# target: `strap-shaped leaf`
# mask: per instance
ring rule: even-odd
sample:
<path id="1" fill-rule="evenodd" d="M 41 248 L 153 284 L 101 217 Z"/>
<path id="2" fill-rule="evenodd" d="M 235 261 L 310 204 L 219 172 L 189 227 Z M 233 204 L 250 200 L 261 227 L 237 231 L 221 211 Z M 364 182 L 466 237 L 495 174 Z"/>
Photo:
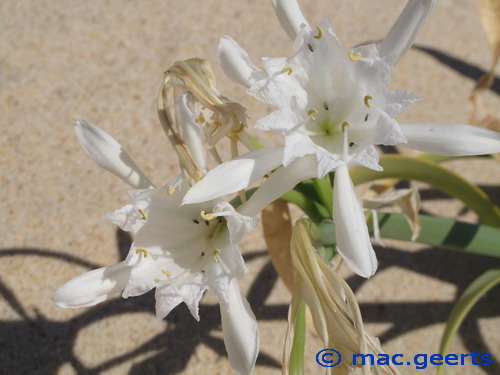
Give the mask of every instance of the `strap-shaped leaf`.
<path id="1" fill-rule="evenodd" d="M 444 167 L 433 162 L 400 155 L 383 155 L 380 160 L 380 165 L 385 169 L 382 171 L 375 171 L 364 167 L 356 166 L 350 172 L 351 179 L 355 185 L 380 179 L 389 178 L 396 178 L 420 181 L 428 184 L 454 197 L 459 199 L 468 207 L 477 213 L 480 218 L 485 224 L 496 227 L 500 227 L 500 210 L 491 200 L 484 191 L 456 173 Z"/>
<path id="2" fill-rule="evenodd" d="M 500 283 L 500 267 L 497 267 L 486 272 L 472 282 L 460 297 L 453 308 L 451 313 L 447 321 L 444 333 L 441 340 L 440 347 L 440 352 L 443 356 L 447 354 L 452 340 L 468 313 L 481 297 L 497 284 Z M 442 375 L 444 372 L 445 365 L 443 365 L 438 368 L 438 375 Z"/>
<path id="3" fill-rule="evenodd" d="M 415 242 L 423 243 L 429 245 L 472 253 L 491 256 L 500 257 L 500 249 L 498 245 L 500 242 L 500 229 L 484 225 L 473 224 L 427 215 L 419 215 L 421 223 L 421 231 Z M 378 217 L 381 237 L 386 238 L 411 241 L 412 232 L 403 214 L 378 213 Z M 319 241 L 324 245 L 331 245 L 335 238 L 335 229 L 333 223 L 326 222 L 319 225 L 320 231 L 320 236 Z M 370 220 L 370 229 L 373 227 L 371 218 Z"/>

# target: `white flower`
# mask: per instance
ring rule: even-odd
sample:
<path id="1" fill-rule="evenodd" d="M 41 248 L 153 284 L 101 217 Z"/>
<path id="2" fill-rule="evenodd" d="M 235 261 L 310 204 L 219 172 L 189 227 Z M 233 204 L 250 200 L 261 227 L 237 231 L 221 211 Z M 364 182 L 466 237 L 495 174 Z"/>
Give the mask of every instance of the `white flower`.
<path id="1" fill-rule="evenodd" d="M 252 209 L 242 206 L 240 212 L 252 215 L 257 207 L 262 208 L 306 178 L 320 178 L 346 164 L 359 164 L 380 171 L 375 145 L 390 145 L 403 144 L 419 150 L 447 155 L 463 155 L 486 154 L 500 152 L 500 134 L 490 130 L 461 124 L 398 124 L 394 117 L 419 98 L 409 92 L 388 90 L 389 74 L 393 66 L 411 46 L 419 30 L 434 4 L 435 0 L 410 0 L 378 51 L 374 45 L 367 45 L 344 51 L 327 20 L 312 30 L 299 14 L 300 10 L 296 1 L 273 1 L 272 5 L 289 35 L 296 36 L 294 43 L 295 54 L 290 58 L 263 58 L 265 73 L 255 68 L 239 45 L 227 36 L 222 39 L 218 52 L 222 67 L 232 78 L 237 70 L 247 74 L 239 74 L 236 80 L 249 88 L 247 92 L 263 102 L 276 106 L 279 110 L 256 122 L 256 128 L 277 131 L 286 136 L 283 149 L 261 149 L 235 159 L 213 170 L 187 193 L 183 203 L 193 203 L 236 192 L 282 164 L 258 190 L 247 203 Z M 366 278 L 376 271 L 376 260 L 370 243 L 361 205 L 355 202 L 355 193 L 346 169 L 336 175 L 334 207 L 336 225 L 345 229 L 337 232 L 337 246 L 355 272 Z M 351 212 L 350 225 L 344 226 L 340 221 L 346 221 L 347 212 Z M 225 186 L 217 186 L 214 181 L 226 181 Z M 282 154 L 281 163 L 276 160 Z M 267 76 L 262 79 L 257 79 L 263 74 Z"/>
<path id="2" fill-rule="evenodd" d="M 246 272 L 243 260 L 236 246 L 243 235 L 258 225 L 255 219 L 238 214 L 230 204 L 220 199 L 192 205 L 179 206 L 189 186 L 184 177 L 180 176 L 163 187 L 159 189 L 136 190 L 131 192 L 132 204 L 116 211 L 106 217 L 126 230 L 137 230 L 136 238 L 123 265 L 129 268 L 129 279 L 124 286 L 123 297 L 138 296 L 156 287 L 156 311 L 158 318 L 164 318 L 178 303 L 185 302 L 194 317 L 198 320 L 198 304 L 205 290 L 210 289 L 227 305 L 229 300 L 228 291 L 230 280 Z M 93 293 L 85 292 L 89 277 L 84 275 L 78 278 L 81 282 L 80 286 L 87 300 L 83 303 L 80 298 L 78 306 L 95 304 L 101 302 L 102 291 L 97 288 Z M 73 280 L 58 289 L 53 298 L 60 305 L 71 306 L 71 302 L 64 299 L 66 288 L 76 289 L 75 281 Z M 109 269 L 117 266 L 111 266 L 103 270 L 98 276 L 105 275 Z M 136 223 L 142 220 L 142 226 Z"/>
<path id="3" fill-rule="evenodd" d="M 155 287 L 156 314 L 159 319 L 164 318 L 178 303 L 185 302 L 194 318 L 198 320 L 199 301 L 208 288 L 219 297 L 221 311 L 224 339 L 231 364 L 238 374 L 250 374 L 253 370 L 258 353 L 259 344 L 256 320 L 245 297 L 241 293 L 235 278 L 247 271 L 237 245 L 243 235 L 257 226 L 258 220 L 240 214 L 228 203 L 221 199 L 210 200 L 200 204 L 179 206 L 189 186 L 187 178 L 182 174 L 161 188 L 156 190 L 117 141 L 97 127 L 79 119 L 75 123 L 78 138 L 89 155 L 101 166 L 135 187 L 144 185 L 148 188 L 129 191 L 131 203 L 104 217 L 124 229 L 137 234 L 125 261 L 88 272 L 71 280 L 57 289 L 53 295 L 54 302 L 59 306 L 65 308 L 92 306 L 122 293 L 124 298 L 144 294 Z M 186 95 L 180 95 L 176 102 L 181 129 L 185 138 L 188 153 L 194 156 L 199 168 L 205 163 L 204 154 L 199 150 L 201 135 L 194 124 L 190 123 L 189 106 Z"/>

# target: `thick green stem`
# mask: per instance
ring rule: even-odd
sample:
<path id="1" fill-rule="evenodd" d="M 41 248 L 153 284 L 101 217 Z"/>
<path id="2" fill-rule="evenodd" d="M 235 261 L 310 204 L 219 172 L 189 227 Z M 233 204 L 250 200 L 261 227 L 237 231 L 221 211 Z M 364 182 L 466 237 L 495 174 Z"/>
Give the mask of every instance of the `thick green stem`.
<path id="1" fill-rule="evenodd" d="M 295 204 L 303 210 L 314 222 L 318 223 L 327 218 L 331 218 L 330 214 L 326 208 L 320 203 L 316 201 L 311 199 L 304 194 L 296 190 L 292 190 L 279 197 L 288 202 Z"/>
<path id="2" fill-rule="evenodd" d="M 333 190 L 328 176 L 324 176 L 326 177 L 320 179 L 318 178 L 313 178 L 312 181 L 316 191 L 321 200 L 321 201 L 328 211 L 331 217 L 333 213 Z"/>

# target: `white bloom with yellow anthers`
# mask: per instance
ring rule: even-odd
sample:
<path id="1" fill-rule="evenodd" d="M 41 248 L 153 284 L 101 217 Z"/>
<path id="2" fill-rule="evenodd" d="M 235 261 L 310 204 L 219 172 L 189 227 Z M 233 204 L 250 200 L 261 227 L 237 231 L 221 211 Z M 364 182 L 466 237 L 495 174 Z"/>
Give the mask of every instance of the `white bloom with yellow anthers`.
<path id="1" fill-rule="evenodd" d="M 68 308 L 91 306 L 121 294 L 125 297 L 140 295 L 156 287 L 156 315 L 163 319 L 178 303 L 185 302 L 194 317 L 198 320 L 198 304 L 205 290 L 210 289 L 217 295 L 220 301 L 224 339 L 230 361 L 237 374 L 247 375 L 253 372 L 259 345 L 257 325 L 256 320 L 245 298 L 239 290 L 236 278 L 247 270 L 236 245 L 244 234 L 256 227 L 257 220 L 240 214 L 228 203 L 220 199 L 213 200 L 200 204 L 179 206 L 189 185 L 186 176 L 181 175 L 160 189 L 156 190 L 116 140 L 95 126 L 80 120 L 74 123 L 78 138 L 87 152 L 98 164 L 134 187 L 143 186 L 148 188 L 129 191 L 131 203 L 104 217 L 126 230 L 137 234 L 126 260 L 114 265 L 97 269 L 77 277 L 58 288 L 52 297 L 58 306 Z M 196 155 L 191 149 L 198 146 L 200 133 L 188 127 L 185 131 L 190 132 L 187 150 L 190 155 Z M 203 164 L 205 159 L 194 158 Z M 185 103 L 185 98 L 181 95 L 179 100 Z"/>
<path id="2" fill-rule="evenodd" d="M 242 258 L 236 246 L 243 235 L 258 225 L 255 219 L 238 214 L 230 204 L 220 199 L 199 204 L 179 206 L 189 186 L 184 177 L 180 176 L 160 189 L 135 190 L 131 192 L 132 203 L 106 217 L 125 230 L 136 229 L 138 224 L 131 225 L 131 218 L 140 218 L 141 223 L 127 258 L 123 263 L 130 276 L 123 286 L 123 297 L 138 296 L 156 287 L 156 311 L 158 318 L 164 318 L 178 303 L 185 302 L 194 317 L 198 320 L 198 304 L 205 290 L 210 289 L 227 305 L 229 284 L 232 279 L 244 273 L 246 269 Z M 68 301 L 61 301 L 57 296 L 66 294 L 63 285 L 54 295 L 56 302 L 68 306 Z M 89 295 L 85 305 L 93 305 L 93 296 Z M 76 281 L 71 281 L 72 288 Z M 141 216 L 140 211 L 147 215 Z"/>
<path id="3" fill-rule="evenodd" d="M 257 121 L 256 128 L 280 132 L 285 136 L 285 147 L 254 151 L 217 167 L 191 188 L 184 199 L 184 203 L 194 203 L 235 192 L 234 187 L 242 189 L 271 171 L 275 171 L 240 210 L 241 214 L 254 214 L 257 207 L 262 208 L 305 179 L 324 176 L 331 171 L 337 170 L 334 189 L 334 220 L 341 230 L 337 230 L 337 247 L 350 267 L 361 276 L 370 277 L 376 271 L 377 263 L 369 238 L 361 206 L 351 182 L 347 169 L 347 164 L 358 164 L 376 170 L 381 170 L 375 145 L 389 145 L 404 144 L 418 150 L 446 155 L 476 155 L 500 152 L 500 134 L 489 130 L 462 124 L 398 124 L 394 117 L 419 98 L 409 92 L 388 90 L 389 74 L 393 66 L 411 46 L 419 30 L 434 4 L 435 0 L 410 0 L 378 51 L 375 45 L 364 45 L 345 52 L 327 21 L 312 29 L 297 12 L 301 12 L 297 1 L 271 0 L 278 17 L 288 34 L 294 38 L 294 55 L 290 58 L 263 58 L 264 73 L 252 64 L 246 68 L 239 66 L 250 60 L 246 52 L 228 36 L 222 38 L 218 51 L 222 68 L 228 72 L 241 71 L 236 81 L 249 88 L 247 92 L 261 101 L 279 107 L 277 111 Z M 215 182 L 225 181 L 224 187 Z M 267 77 L 258 79 L 263 73 Z"/>

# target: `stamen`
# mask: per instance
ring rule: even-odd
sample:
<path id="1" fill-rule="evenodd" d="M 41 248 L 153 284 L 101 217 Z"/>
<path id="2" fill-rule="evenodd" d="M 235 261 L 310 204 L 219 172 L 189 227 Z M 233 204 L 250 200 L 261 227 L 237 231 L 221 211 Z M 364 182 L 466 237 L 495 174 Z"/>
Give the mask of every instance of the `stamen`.
<path id="1" fill-rule="evenodd" d="M 206 121 L 204 117 L 203 113 L 200 112 L 200 113 L 197 120 L 196 121 L 200 123 L 205 123 Z"/>
<path id="2" fill-rule="evenodd" d="M 199 220 L 195 219 L 192 221 L 196 224 L 200 224 Z"/>
<path id="3" fill-rule="evenodd" d="M 319 40 L 320 39 L 323 37 L 324 32 L 321 26 L 317 25 L 319 26 L 316 26 L 317 30 L 318 30 L 318 34 L 313 36 L 315 37 L 314 38 Z"/>
<path id="4" fill-rule="evenodd" d="M 172 195 L 175 191 L 175 189 L 173 185 L 169 185 L 167 189 L 167 193 L 168 195 Z"/>
<path id="5" fill-rule="evenodd" d="M 170 272 L 165 270 L 161 270 L 162 273 L 168 276 L 170 276 L 173 274 Z"/>
<path id="6" fill-rule="evenodd" d="M 214 218 L 214 214 L 207 214 L 203 209 L 200 213 L 201 218 L 205 220 L 205 221 L 209 221 L 213 219 Z"/>
<path id="7" fill-rule="evenodd" d="M 166 281 L 161 279 L 155 278 L 154 277 L 154 282 L 160 284 L 165 282 Z"/>
<path id="8" fill-rule="evenodd" d="M 148 250 L 143 248 L 140 248 L 136 250 L 136 254 L 140 254 L 142 253 L 144 258 L 147 258 L 149 254 Z"/>
<path id="9" fill-rule="evenodd" d="M 319 113 L 318 111 L 314 109 L 310 109 L 307 113 L 311 120 L 315 121 L 316 119 L 317 118 L 313 116 L 313 114 L 317 114 Z"/>
<path id="10" fill-rule="evenodd" d="M 356 61 L 360 60 L 361 56 L 361 53 L 359 52 L 356 53 L 356 55 L 354 55 L 353 51 L 350 51 L 349 53 L 349 57 L 351 61 Z"/>
<path id="11" fill-rule="evenodd" d="M 342 124 L 343 138 L 343 142 L 342 159 L 347 162 L 349 151 L 348 142 L 349 144 L 348 135 L 348 128 L 350 127 L 350 123 L 349 122 L 345 122 Z"/>
<path id="12" fill-rule="evenodd" d="M 145 210 L 139 209 L 138 210 L 139 214 L 140 212 L 141 218 L 142 220 L 146 220 L 148 219 L 147 214 L 143 211 Z"/>
<path id="13" fill-rule="evenodd" d="M 329 111 L 329 107 L 327 103 L 323 103 L 323 108 L 327 111 Z"/>
<path id="14" fill-rule="evenodd" d="M 310 51 L 310 52 L 314 52 L 314 50 L 312 46 L 310 45 L 312 44 L 307 44 L 308 48 Z"/>
<path id="15" fill-rule="evenodd" d="M 212 259 L 215 264 L 218 260 L 217 259 L 217 255 L 221 253 L 221 250 L 217 249 L 215 249 L 212 254 Z"/>
<path id="16" fill-rule="evenodd" d="M 373 97 L 369 95 L 368 95 L 364 97 L 364 103 L 366 107 L 370 108 L 373 106 L 368 102 L 371 100 L 373 100 Z"/>
<path id="17" fill-rule="evenodd" d="M 293 71 L 293 68 L 291 66 L 288 66 L 284 67 L 281 71 L 281 73 L 285 73 L 285 72 L 289 75 L 291 75 Z"/>
<path id="18" fill-rule="evenodd" d="M 366 115 L 364 119 L 365 122 L 369 121 L 368 120 L 369 114 L 366 114 Z"/>
<path id="19" fill-rule="evenodd" d="M 350 127 L 351 126 L 350 122 L 346 122 L 348 121 L 344 122 L 343 122 L 341 126 L 342 132 L 346 133 L 344 132 L 346 132 L 346 127 Z"/>

